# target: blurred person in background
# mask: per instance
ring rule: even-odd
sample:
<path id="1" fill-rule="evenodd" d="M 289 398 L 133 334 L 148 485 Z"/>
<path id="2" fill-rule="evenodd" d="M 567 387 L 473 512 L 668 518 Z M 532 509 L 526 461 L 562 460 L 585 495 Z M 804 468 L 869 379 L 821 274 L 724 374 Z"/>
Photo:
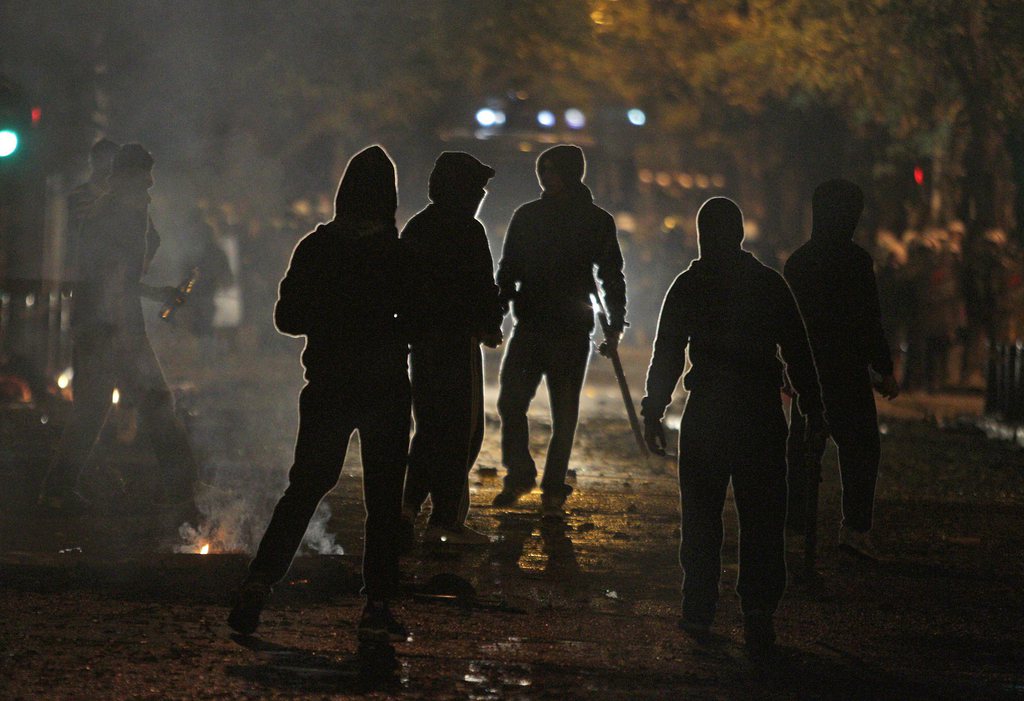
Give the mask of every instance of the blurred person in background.
<path id="1" fill-rule="evenodd" d="M 97 199 L 82 223 L 78 260 L 81 280 L 77 286 L 72 319 L 73 338 L 74 406 L 40 495 L 40 504 L 55 511 L 79 511 L 89 506 L 77 490 L 77 482 L 106 421 L 115 388 L 132 399 L 138 411 L 142 430 L 150 439 L 160 467 L 161 488 L 157 503 L 188 509 L 190 518 L 194 517 L 193 491 L 197 480 L 197 468 L 183 425 L 174 410 L 173 398 L 147 336 L 140 297 L 144 296 L 167 304 L 179 294 L 176 287 L 152 287 L 141 282 L 159 245 L 149 215 L 149 190 L 153 184 L 154 157 L 139 144 L 122 145 L 113 159 L 107 191 Z"/>

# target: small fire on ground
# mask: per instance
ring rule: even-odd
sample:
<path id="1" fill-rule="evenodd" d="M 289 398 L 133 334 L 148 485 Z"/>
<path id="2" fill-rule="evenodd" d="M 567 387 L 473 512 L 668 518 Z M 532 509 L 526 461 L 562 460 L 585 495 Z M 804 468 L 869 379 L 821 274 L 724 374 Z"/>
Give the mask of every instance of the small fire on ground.
<path id="1" fill-rule="evenodd" d="M 208 543 L 204 543 L 199 549 L 198 553 L 202 555 L 205 555 L 209 554 L 210 550 L 210 546 Z"/>

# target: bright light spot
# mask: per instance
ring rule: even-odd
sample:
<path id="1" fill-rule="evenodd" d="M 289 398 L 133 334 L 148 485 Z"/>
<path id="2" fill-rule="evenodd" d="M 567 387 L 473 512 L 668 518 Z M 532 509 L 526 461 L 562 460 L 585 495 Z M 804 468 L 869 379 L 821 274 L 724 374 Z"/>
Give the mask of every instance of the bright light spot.
<path id="1" fill-rule="evenodd" d="M 556 118 L 553 112 L 547 110 L 543 110 L 537 113 L 537 121 L 541 126 L 550 128 L 554 126 L 556 122 Z"/>
<path id="2" fill-rule="evenodd" d="M 663 223 L 663 227 L 667 230 L 671 230 L 677 227 L 679 223 L 676 217 L 670 215 L 664 218 Z"/>
<path id="3" fill-rule="evenodd" d="M 619 211 L 614 216 L 615 222 L 617 229 L 629 233 L 635 233 L 637 226 L 636 219 L 632 213 L 624 211 Z"/>
<path id="4" fill-rule="evenodd" d="M 627 115 L 628 121 L 635 126 L 643 126 L 646 122 L 646 117 L 645 112 L 637 108 L 628 110 Z"/>
<path id="5" fill-rule="evenodd" d="M 654 182 L 654 175 L 652 171 L 648 169 L 642 169 L 638 171 L 638 178 L 642 183 L 646 184 L 650 184 Z"/>
<path id="6" fill-rule="evenodd" d="M 475 116 L 476 120 L 481 127 L 489 127 L 494 126 L 497 122 L 497 116 L 494 110 L 487 108 L 479 109 Z"/>
<path id="7" fill-rule="evenodd" d="M 720 174 L 716 174 L 711 177 L 711 182 L 714 187 L 718 188 L 722 188 L 726 185 L 726 180 L 724 176 Z"/>
<path id="8" fill-rule="evenodd" d="M 42 115 L 42 111 L 41 107 L 37 106 L 31 109 L 31 120 L 33 124 L 37 124 L 40 122 Z"/>
<path id="9" fill-rule="evenodd" d="M 578 109 L 573 108 L 566 110 L 564 115 L 567 126 L 572 129 L 582 129 L 586 124 L 586 116 Z"/>
<path id="10" fill-rule="evenodd" d="M 672 183 L 672 177 L 670 173 L 666 172 L 659 172 L 655 179 L 658 185 L 662 187 L 669 187 Z"/>
<path id="11" fill-rule="evenodd" d="M 42 424 L 47 424 L 49 420 L 48 416 L 44 414 L 40 418 L 41 425 Z"/>
<path id="12" fill-rule="evenodd" d="M 204 555 L 210 554 L 209 553 L 210 549 L 210 545 L 208 544 L 203 544 L 199 550 L 199 554 Z"/>
<path id="13" fill-rule="evenodd" d="M 524 141 L 520 143 L 518 147 L 520 152 L 528 153 L 533 151 L 533 145 L 529 142 Z"/>
<path id="14" fill-rule="evenodd" d="M 66 389 L 70 385 L 70 381 L 73 379 L 74 373 L 73 368 L 69 367 L 60 374 L 57 379 L 57 384 L 60 389 Z"/>
<path id="15" fill-rule="evenodd" d="M 495 124 L 500 126 L 505 124 L 506 120 L 506 116 L 504 112 L 500 110 L 494 110 L 495 120 Z"/>
<path id="16" fill-rule="evenodd" d="M 111 397 L 112 404 L 118 404 L 120 400 L 120 393 L 118 388 L 114 388 L 112 394 L 112 399 Z"/>
<path id="17" fill-rule="evenodd" d="M 34 307 L 36 300 L 34 293 L 28 293 L 25 297 L 25 304 L 26 308 L 30 308 Z"/>
<path id="18" fill-rule="evenodd" d="M 692 188 L 694 184 L 694 178 L 689 174 L 685 173 L 681 173 L 677 178 L 679 183 L 683 188 L 688 189 Z"/>
<path id="19" fill-rule="evenodd" d="M 913 170 L 913 177 L 916 184 L 920 186 L 924 184 L 924 172 L 921 166 L 915 166 Z"/>
<path id="20" fill-rule="evenodd" d="M 710 183 L 709 179 L 706 175 L 700 174 L 695 177 L 695 182 L 698 188 L 702 189 L 706 189 Z"/>
<path id="21" fill-rule="evenodd" d="M 16 132 L 8 129 L 0 130 L 0 158 L 11 156 L 17 150 L 19 142 L 18 136 Z"/>

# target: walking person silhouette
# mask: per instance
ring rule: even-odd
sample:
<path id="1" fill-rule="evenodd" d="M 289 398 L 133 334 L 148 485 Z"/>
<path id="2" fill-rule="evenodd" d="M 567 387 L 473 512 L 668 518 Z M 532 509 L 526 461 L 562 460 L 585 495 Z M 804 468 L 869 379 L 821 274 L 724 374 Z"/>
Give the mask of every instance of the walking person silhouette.
<path id="1" fill-rule="evenodd" d="M 388 608 L 399 584 L 398 544 L 402 490 L 405 476 L 410 420 L 410 393 L 407 369 L 407 346 L 400 328 L 403 277 L 395 218 L 397 196 L 395 167 L 387 153 L 375 144 L 352 157 L 339 186 L 333 221 L 320 225 L 296 246 L 273 314 L 280 332 L 308 338 L 302 357 L 307 382 L 299 397 L 299 426 L 289 484 L 278 503 L 229 616 L 228 624 L 243 635 L 254 632 L 273 585 L 285 576 L 319 501 L 335 486 L 341 471 L 352 432 L 360 431 L 366 516 L 363 577 L 366 602 L 358 627 L 359 639 L 370 643 L 405 639 L 409 634 Z"/>
<path id="2" fill-rule="evenodd" d="M 828 419 L 828 430 L 837 447 L 841 471 L 843 520 L 839 540 L 841 548 L 871 560 L 880 556 L 869 534 L 872 525 L 874 493 L 880 458 L 880 441 L 869 366 L 880 376 L 876 389 L 890 400 L 899 394 L 899 386 L 893 375 L 893 362 L 882 324 L 877 285 L 871 256 L 851 240 L 863 208 L 863 193 L 856 184 L 838 178 L 820 184 L 812 196 L 813 219 L 811 239 L 795 251 L 784 266 L 784 273 L 803 315 L 816 362 Z M 812 525 L 803 522 L 808 476 L 798 448 L 805 430 L 801 417 L 795 413 L 791 422 L 789 506 L 788 528 L 799 534 Z"/>
<path id="3" fill-rule="evenodd" d="M 820 390 L 804 326 L 792 295 L 783 278 L 740 248 L 744 236 L 742 212 L 732 200 L 720 196 L 704 202 L 697 216 L 699 256 L 671 285 L 663 304 L 642 404 L 647 444 L 654 453 L 665 455 L 666 442 L 661 420 L 686 363 L 688 347 L 691 367 L 683 382 L 689 393 L 681 423 L 678 449 L 681 516 L 680 563 L 684 572 L 681 628 L 700 638 L 708 633 L 715 616 L 719 594 L 723 532 L 722 513 L 727 489 L 731 480 L 740 527 L 738 592 L 743 613 L 746 645 L 753 656 L 769 654 L 775 643 L 773 616 L 786 586 L 784 527 L 786 511 L 786 423 L 780 396 L 785 371 L 778 359 L 779 350 L 799 397 L 799 410 L 807 416 L 813 430 L 820 431 L 823 422 Z"/>

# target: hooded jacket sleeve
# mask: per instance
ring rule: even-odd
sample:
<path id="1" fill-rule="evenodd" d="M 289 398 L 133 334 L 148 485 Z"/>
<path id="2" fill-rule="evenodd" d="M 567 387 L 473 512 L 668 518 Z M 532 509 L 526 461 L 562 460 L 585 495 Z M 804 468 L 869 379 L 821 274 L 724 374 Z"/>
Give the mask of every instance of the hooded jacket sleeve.
<path id="1" fill-rule="evenodd" d="M 472 236 L 473 285 L 476 302 L 474 331 L 481 334 L 495 334 L 499 333 L 504 313 L 504 309 L 499 289 L 495 282 L 493 270 L 493 261 L 485 229 L 479 222 L 474 221 Z"/>
<path id="2" fill-rule="evenodd" d="M 691 317 L 687 312 L 688 299 L 685 289 L 685 277 L 680 275 L 670 288 L 663 303 L 655 342 L 646 380 L 646 395 L 641 402 L 642 414 L 647 421 L 659 421 L 663 418 L 666 407 L 671 403 L 673 393 L 685 366 L 686 358 L 685 352 L 691 335 Z"/>
<path id="3" fill-rule="evenodd" d="M 604 299 L 609 311 L 609 321 L 612 328 L 621 332 L 625 325 L 626 305 L 626 288 L 623 270 L 624 261 L 619 244 L 614 219 L 609 215 L 605 215 L 601 234 L 602 244 L 599 256 L 597 260 L 597 275 L 601 283 Z"/>
<path id="4" fill-rule="evenodd" d="M 293 336 L 308 335 L 317 323 L 319 317 L 314 301 L 319 297 L 315 286 L 318 278 L 319 258 L 316 254 L 315 232 L 302 239 L 294 250 L 288 270 L 279 287 L 279 297 L 274 310 L 275 325 L 280 332 Z"/>
<path id="5" fill-rule="evenodd" d="M 821 390 L 813 357 L 804 322 L 792 292 L 787 284 L 779 277 L 777 291 L 779 315 L 779 337 L 778 342 L 787 371 L 797 393 L 799 410 L 805 416 L 820 416 L 823 410 Z"/>

